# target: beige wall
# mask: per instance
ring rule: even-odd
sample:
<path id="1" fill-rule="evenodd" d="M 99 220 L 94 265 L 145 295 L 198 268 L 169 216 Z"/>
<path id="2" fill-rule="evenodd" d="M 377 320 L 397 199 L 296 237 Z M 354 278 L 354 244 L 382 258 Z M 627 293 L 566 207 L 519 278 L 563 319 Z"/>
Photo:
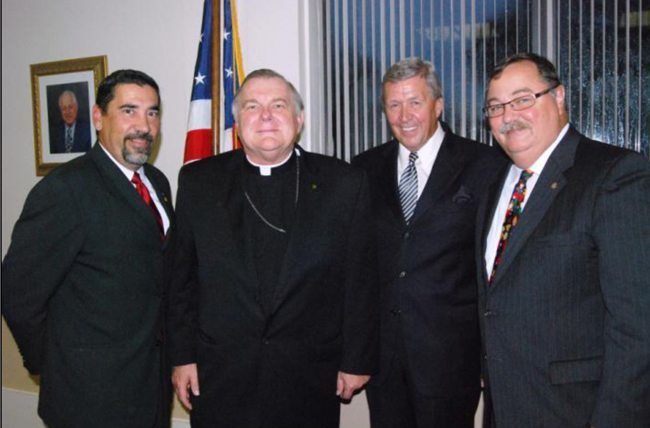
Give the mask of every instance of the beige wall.
<path id="1" fill-rule="evenodd" d="M 114 0 L 110 2 L 94 0 L 2 0 L 2 257 L 10 244 L 10 235 L 28 192 L 40 178 L 35 176 L 32 111 L 29 64 L 107 54 L 109 72 L 122 68 L 136 68 L 151 74 L 160 85 L 163 107 L 161 145 L 155 163 L 169 177 L 175 195 L 177 175 L 182 159 L 191 83 L 201 22 L 203 0 Z M 274 68 L 293 81 L 310 103 L 310 67 L 315 64 L 305 59 L 309 53 L 308 30 L 310 26 L 304 21 L 309 3 L 298 0 L 237 0 L 245 71 L 261 67 Z M 27 374 L 13 339 L 2 320 L 2 387 L 35 392 L 38 386 Z M 364 425 L 364 405 L 360 402 L 360 412 L 352 411 L 354 420 L 349 426 L 359 427 Z M 185 413 L 177 407 L 174 417 L 186 417 Z M 311 148 L 310 141 L 303 141 L 303 147 Z M 310 135 L 309 125 L 304 135 Z"/>

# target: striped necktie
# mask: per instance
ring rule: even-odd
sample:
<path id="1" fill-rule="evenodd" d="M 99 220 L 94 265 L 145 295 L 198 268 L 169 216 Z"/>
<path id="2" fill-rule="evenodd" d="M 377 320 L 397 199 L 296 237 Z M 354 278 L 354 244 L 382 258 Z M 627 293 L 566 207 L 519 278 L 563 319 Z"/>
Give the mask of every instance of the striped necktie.
<path id="1" fill-rule="evenodd" d="M 415 162 L 418 158 L 417 152 L 411 152 L 409 155 L 409 161 L 407 166 L 402 173 L 398 188 L 402 210 L 406 223 L 408 224 L 414 212 L 418 197 L 418 184 L 417 171 L 415 166 Z"/>
<path id="2" fill-rule="evenodd" d="M 507 244 L 512 228 L 516 226 L 517 222 L 522 210 L 521 206 L 526 196 L 526 183 L 533 173 L 528 170 L 522 170 L 519 180 L 514 189 L 507 209 L 497 249 L 491 274 L 490 273 L 489 284 L 493 282 L 497 269 L 501 262 L 502 256 L 506 248 Z"/>
<path id="3" fill-rule="evenodd" d="M 70 153 L 72 149 L 73 145 L 73 141 L 72 128 L 66 126 L 65 147 L 65 151 L 66 153 Z"/>

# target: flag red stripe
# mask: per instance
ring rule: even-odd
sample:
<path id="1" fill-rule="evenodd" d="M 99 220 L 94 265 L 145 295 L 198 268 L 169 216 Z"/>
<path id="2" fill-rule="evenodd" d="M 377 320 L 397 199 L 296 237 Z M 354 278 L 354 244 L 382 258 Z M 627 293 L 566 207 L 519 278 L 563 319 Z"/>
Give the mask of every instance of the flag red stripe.
<path id="1" fill-rule="evenodd" d="M 212 144 L 212 129 L 199 129 L 197 130 L 192 130 L 187 132 L 184 157 L 184 163 L 213 155 Z"/>

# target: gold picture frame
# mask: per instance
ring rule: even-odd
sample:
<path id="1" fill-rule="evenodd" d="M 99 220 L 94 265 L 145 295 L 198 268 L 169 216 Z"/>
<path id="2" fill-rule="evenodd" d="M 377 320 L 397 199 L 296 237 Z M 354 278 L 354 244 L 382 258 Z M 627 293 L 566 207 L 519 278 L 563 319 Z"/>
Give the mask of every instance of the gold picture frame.
<path id="1" fill-rule="evenodd" d="M 95 96 L 98 85 L 107 74 L 107 55 L 34 64 L 30 65 L 33 108 L 34 136 L 36 169 L 36 175 L 44 176 L 57 166 L 85 153 L 90 150 L 96 134 L 92 121 L 92 107 L 95 103 Z"/>

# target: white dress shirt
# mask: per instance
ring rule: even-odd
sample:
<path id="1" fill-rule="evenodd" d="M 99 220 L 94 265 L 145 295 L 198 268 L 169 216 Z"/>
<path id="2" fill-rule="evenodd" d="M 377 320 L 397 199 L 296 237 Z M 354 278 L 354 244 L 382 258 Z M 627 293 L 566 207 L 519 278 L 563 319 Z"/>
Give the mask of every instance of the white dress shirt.
<path id="1" fill-rule="evenodd" d="M 502 188 L 498 204 L 493 217 L 486 242 L 485 260 L 487 276 L 490 277 L 493 267 L 499 241 L 508 206 L 514 189 L 519 180 L 522 169 L 512 164 L 509 171 Z M 533 173 L 526 183 L 526 191 L 525 198 L 521 204 L 521 209 L 522 213 L 549 158 L 568 130 L 570 124 L 566 124 L 556 139 L 528 169 Z"/>
<path id="2" fill-rule="evenodd" d="M 142 181 L 149 192 L 152 199 L 162 219 L 164 232 L 167 233 L 170 223 L 169 219 L 165 210 L 158 198 L 157 192 L 147 177 L 143 167 L 141 167 L 136 171 L 140 176 Z M 125 167 L 121 164 L 98 142 L 100 146 L 108 156 L 122 172 L 130 182 L 135 172 Z M 131 185 L 135 188 L 135 184 Z"/>
<path id="3" fill-rule="evenodd" d="M 430 174 L 445 135 L 445 134 L 439 121 L 437 128 L 432 136 L 417 152 L 418 158 L 415 162 L 418 182 L 418 200 L 421 195 L 426 184 Z M 410 151 L 400 144 L 399 145 L 397 167 L 398 186 L 404 170 L 408 166 Z"/>

